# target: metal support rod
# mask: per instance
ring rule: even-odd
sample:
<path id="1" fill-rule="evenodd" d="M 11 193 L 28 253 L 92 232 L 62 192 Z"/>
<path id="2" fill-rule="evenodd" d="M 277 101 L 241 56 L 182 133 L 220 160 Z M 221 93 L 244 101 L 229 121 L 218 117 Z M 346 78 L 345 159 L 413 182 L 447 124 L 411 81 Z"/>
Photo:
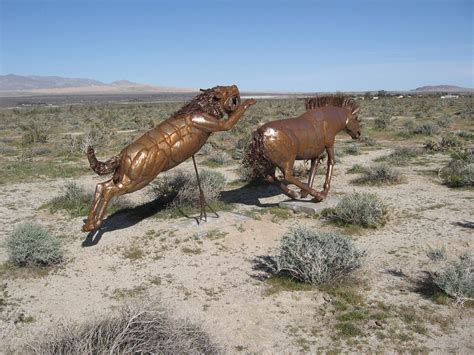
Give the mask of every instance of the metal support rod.
<path id="1" fill-rule="evenodd" d="M 192 154 L 192 158 L 197 180 L 200 196 L 200 216 L 198 222 L 199 224 L 199 220 L 203 220 L 203 215 L 204 217 L 204 221 L 207 221 L 206 206 L 215 214 L 218 219 L 220 217 L 219 216 L 206 201 L 205 198 L 202 188 L 196 163 L 194 154 L 193 156 Z"/>

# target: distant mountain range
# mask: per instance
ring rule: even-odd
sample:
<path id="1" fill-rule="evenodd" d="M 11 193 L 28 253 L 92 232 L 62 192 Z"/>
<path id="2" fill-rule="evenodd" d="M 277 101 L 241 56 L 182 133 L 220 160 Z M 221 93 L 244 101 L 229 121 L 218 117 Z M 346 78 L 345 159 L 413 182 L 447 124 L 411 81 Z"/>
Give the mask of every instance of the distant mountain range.
<path id="1" fill-rule="evenodd" d="M 96 80 L 80 78 L 68 78 L 56 76 L 40 76 L 34 75 L 24 76 L 9 74 L 7 75 L 0 75 L 0 91 L 7 92 L 25 93 L 46 94 L 96 93 L 111 93 L 134 92 L 193 92 L 198 90 L 188 88 L 162 87 L 148 85 L 136 83 L 126 80 L 121 80 L 115 81 L 109 84 Z"/>
<path id="2" fill-rule="evenodd" d="M 412 90 L 410 91 L 421 92 L 474 92 L 474 88 L 467 88 L 451 85 L 434 85 L 432 86 L 423 86 Z"/>
<path id="3" fill-rule="evenodd" d="M 147 93 L 178 93 L 195 92 L 199 90 L 190 88 L 162 87 L 136 83 L 126 80 L 119 80 L 108 84 L 97 80 L 80 78 L 68 78 L 56 76 L 42 76 L 34 75 L 24 76 L 9 74 L 7 75 L 0 75 L 0 93 L 4 95 L 12 96 L 34 94 L 73 94 L 90 93 L 94 94 L 109 93 Z M 414 92 L 474 92 L 474 88 L 466 88 L 450 85 L 437 85 L 433 86 L 425 86 L 410 90 Z"/>

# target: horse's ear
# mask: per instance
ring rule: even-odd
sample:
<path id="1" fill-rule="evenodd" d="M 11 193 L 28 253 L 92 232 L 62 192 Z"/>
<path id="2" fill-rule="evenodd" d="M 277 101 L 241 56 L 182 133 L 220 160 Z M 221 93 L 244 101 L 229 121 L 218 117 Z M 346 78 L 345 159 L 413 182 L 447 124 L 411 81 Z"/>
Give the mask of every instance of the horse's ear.
<path id="1" fill-rule="evenodd" d="M 352 110 L 352 115 L 356 115 L 358 113 L 360 108 L 358 106 L 353 112 Z"/>
<path id="2" fill-rule="evenodd" d="M 209 90 L 207 89 L 200 89 L 201 92 L 205 92 Z"/>

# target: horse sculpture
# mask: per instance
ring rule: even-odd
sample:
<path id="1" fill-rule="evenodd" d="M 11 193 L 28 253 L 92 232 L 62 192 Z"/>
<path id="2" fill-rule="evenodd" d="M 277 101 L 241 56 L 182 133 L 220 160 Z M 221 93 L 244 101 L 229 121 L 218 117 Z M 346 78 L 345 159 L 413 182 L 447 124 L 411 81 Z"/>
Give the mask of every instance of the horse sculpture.
<path id="1" fill-rule="evenodd" d="M 306 112 L 298 117 L 273 121 L 265 124 L 258 128 L 253 134 L 252 140 L 243 160 L 243 166 L 251 171 L 252 177 L 257 179 L 261 177 L 280 188 L 285 194 L 293 199 L 297 198 L 297 194 L 275 176 L 276 166 L 282 171 L 284 180 L 300 188 L 300 197 L 304 199 L 308 194 L 314 197 L 314 201 L 319 202 L 323 200 L 329 192 L 335 159 L 335 153 L 334 149 L 335 137 L 340 131 L 345 130 L 353 139 L 357 139 L 361 136 L 358 118 L 359 107 L 353 99 L 338 95 L 329 95 L 311 98 L 306 101 Z M 324 150 L 327 152 L 327 169 L 325 182 L 322 192 L 317 192 L 312 187 L 314 178 Z M 310 172 L 307 185 L 293 176 L 294 160 L 311 160 Z"/>
<path id="2" fill-rule="evenodd" d="M 101 226 L 110 199 L 116 196 L 137 191 L 151 182 L 160 172 L 168 170 L 176 166 L 192 156 L 194 162 L 194 155 L 204 145 L 211 134 L 218 131 L 226 131 L 232 128 L 248 108 L 257 102 L 251 98 L 240 105 L 240 94 L 236 85 L 231 86 L 218 86 L 205 90 L 199 95 L 169 118 L 144 134 L 126 147 L 117 155 L 112 157 L 105 162 L 97 161 L 93 147 L 89 147 L 87 154 L 90 166 L 97 174 L 102 175 L 113 173 L 113 177 L 108 181 L 97 184 L 92 204 L 89 211 L 87 220 L 81 229 L 85 232 L 92 231 Z M 201 190 L 201 219 L 203 214 L 204 198 Z M 219 121 L 226 113 L 230 117 L 226 120 Z"/>

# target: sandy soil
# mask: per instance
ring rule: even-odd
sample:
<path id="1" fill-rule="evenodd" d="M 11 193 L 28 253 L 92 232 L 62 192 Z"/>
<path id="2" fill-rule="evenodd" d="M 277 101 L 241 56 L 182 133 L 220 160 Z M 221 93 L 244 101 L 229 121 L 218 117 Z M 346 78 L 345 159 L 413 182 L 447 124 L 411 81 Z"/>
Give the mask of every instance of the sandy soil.
<path id="1" fill-rule="evenodd" d="M 426 334 L 413 333 L 409 340 L 376 337 L 377 325 L 369 323 L 364 330 L 367 336 L 347 339 L 334 337 L 335 312 L 333 302 L 327 294 L 317 289 L 306 291 L 283 291 L 268 295 L 269 286 L 255 266 L 257 257 L 275 254 L 282 234 L 297 222 L 319 231 L 338 228 L 322 220 L 297 214 L 286 220 L 277 221 L 268 214 L 259 221 L 245 216 L 243 212 L 255 208 L 265 208 L 287 198 L 271 187 L 261 187 L 250 190 L 231 188 L 223 195 L 227 200 L 240 201 L 233 212 L 222 212 L 219 219 L 209 217 L 209 222 L 198 225 L 191 219 L 162 220 L 152 217 L 132 222 L 119 213 L 105 223 L 107 230 L 93 241 L 81 232 L 82 218 L 72 218 L 60 213 L 53 214 L 38 208 L 60 192 L 65 180 L 3 185 L 0 212 L 0 264 L 8 260 L 3 240 L 17 223 L 33 219 L 64 238 L 67 260 L 60 268 L 41 276 L 6 273 L 0 284 L 6 285 L 8 304 L 1 316 L 0 343 L 15 348 L 61 322 L 83 322 L 102 315 L 132 297 L 156 297 L 179 316 L 189 318 L 201 324 L 214 340 L 229 352 L 283 353 L 325 350 L 356 351 L 397 351 L 420 350 L 442 352 L 473 353 L 473 309 L 438 304 L 416 291 L 416 284 L 431 268 L 426 252 L 431 248 L 446 246 L 450 260 L 465 252 L 474 253 L 472 231 L 465 223 L 473 223 L 474 197 L 473 191 L 450 189 L 441 185 L 433 172 L 441 167 L 446 158 L 440 155 L 424 156 L 415 164 L 401 169 L 409 182 L 394 186 L 372 187 L 356 186 L 350 182 L 356 176 L 344 173 L 354 163 L 366 164 L 388 150 L 373 150 L 358 156 L 344 156 L 335 169 L 331 195 L 336 196 L 355 191 L 377 192 L 392 207 L 391 218 L 387 225 L 378 230 L 363 230 L 351 235 L 358 247 L 366 249 L 369 255 L 363 268 L 359 273 L 360 289 L 369 308 L 379 302 L 395 307 L 408 307 L 425 319 Z M 128 196 L 136 205 L 151 200 L 149 188 Z M 91 175 L 75 180 L 90 190 L 100 179 Z M 145 254 L 136 260 L 125 257 L 127 250 L 140 248 Z M 397 333 L 400 320 L 395 317 L 387 320 L 383 325 Z M 234 167 L 218 169 L 231 181 L 236 178 Z M 20 314 L 33 317 L 33 322 L 17 322 Z M 226 235 L 209 237 L 208 232 L 217 229 Z M 441 327 L 435 319 L 446 319 L 447 326 Z M 320 188 L 323 178 L 319 175 L 315 184 Z M 192 166 L 188 161 L 183 167 L 190 170 Z M 264 207 L 255 207 L 258 200 Z"/>

